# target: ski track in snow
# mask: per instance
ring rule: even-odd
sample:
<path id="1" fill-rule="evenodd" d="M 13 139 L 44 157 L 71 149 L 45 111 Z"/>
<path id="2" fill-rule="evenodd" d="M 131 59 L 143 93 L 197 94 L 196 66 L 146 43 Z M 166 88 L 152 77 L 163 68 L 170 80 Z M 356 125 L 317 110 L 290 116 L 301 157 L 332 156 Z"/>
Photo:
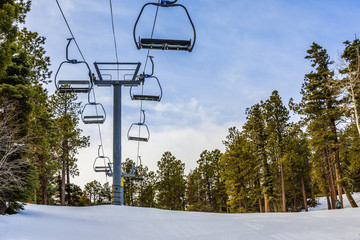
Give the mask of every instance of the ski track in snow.
<path id="1" fill-rule="evenodd" d="M 310 239 L 343 240 L 360 240 L 360 209 L 353 209 L 345 202 L 345 209 L 339 210 L 327 210 L 326 199 L 320 198 L 319 205 L 308 212 L 294 213 L 281 213 L 227 214 L 205 213 L 178 211 L 171 211 L 147 208 L 116 206 L 72 207 L 46 206 L 28 204 L 25 210 L 16 215 L 6 216 L 0 216 L 0 240 L 43 240 L 47 239 L 62 240 L 79 240 L 83 239 L 90 240 L 108 239 L 127 240 L 186 240 L 236 240 L 265 239 L 286 240 L 290 239 L 299 240 Z M 360 204 L 360 193 L 355 193 L 354 197 Z"/>

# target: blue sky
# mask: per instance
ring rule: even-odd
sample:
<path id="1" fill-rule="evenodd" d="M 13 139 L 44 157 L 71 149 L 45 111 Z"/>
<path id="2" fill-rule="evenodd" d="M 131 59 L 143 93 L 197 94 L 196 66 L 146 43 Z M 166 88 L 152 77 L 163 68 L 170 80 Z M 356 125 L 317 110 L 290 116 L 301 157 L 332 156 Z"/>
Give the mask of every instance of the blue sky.
<path id="1" fill-rule="evenodd" d="M 179 0 L 189 11 L 197 31 L 197 41 L 192 53 L 172 51 L 151 50 L 155 64 L 155 73 L 162 85 L 164 93 L 161 103 L 143 102 L 146 113 L 146 121 L 151 133 L 150 141 L 139 146 L 144 165 L 156 171 L 156 164 L 163 152 L 170 151 L 185 163 L 187 172 L 195 167 L 200 154 L 203 150 L 224 149 L 222 142 L 226 138 L 228 128 L 234 126 L 241 127 L 245 120 L 245 109 L 260 101 L 268 98 L 273 90 L 277 90 L 286 105 L 292 96 L 296 101 L 300 100 L 300 90 L 304 75 L 311 70 L 310 63 L 304 58 L 311 43 L 315 42 L 327 49 L 331 57 L 336 60 L 345 40 L 351 40 L 360 33 L 358 24 L 360 20 L 360 2 L 355 0 L 338 1 L 334 0 L 310 0 L 298 1 L 280 0 L 240 1 L 192 0 Z M 65 14 L 83 53 L 92 70 L 94 61 L 116 61 L 112 34 L 109 2 L 97 0 L 59 0 Z M 58 66 L 65 58 L 66 40 L 70 35 L 54 0 L 33 0 L 32 9 L 27 18 L 27 28 L 47 37 L 46 50 L 52 61 L 52 70 L 56 71 Z M 136 49 L 132 36 L 133 26 L 142 6 L 147 1 L 137 0 L 113 0 L 114 22 L 118 47 L 119 61 L 140 62 L 144 64 L 147 51 Z M 176 37 L 186 39 L 192 38 L 190 25 L 182 9 L 160 9 L 154 37 Z M 81 124 L 85 135 L 91 135 L 91 147 L 80 151 L 78 164 L 81 175 L 73 180 L 81 186 L 94 179 L 104 182 L 106 177 L 92 172 L 92 164 L 96 156 L 99 139 L 96 127 Z M 126 141 L 125 134 L 132 122 L 138 122 L 140 102 L 131 102 L 127 88 L 123 88 L 123 158 L 136 158 L 137 143 Z M 106 155 L 112 158 L 112 88 L 96 88 L 97 100 L 105 106 L 108 116 L 106 123 L 101 127 Z M 144 37 L 151 32 L 155 8 L 150 7 L 144 13 L 138 30 Z M 87 101 L 86 95 L 78 95 L 83 104 Z M 48 87 L 50 93 L 54 92 L 54 87 L 52 83 Z"/>

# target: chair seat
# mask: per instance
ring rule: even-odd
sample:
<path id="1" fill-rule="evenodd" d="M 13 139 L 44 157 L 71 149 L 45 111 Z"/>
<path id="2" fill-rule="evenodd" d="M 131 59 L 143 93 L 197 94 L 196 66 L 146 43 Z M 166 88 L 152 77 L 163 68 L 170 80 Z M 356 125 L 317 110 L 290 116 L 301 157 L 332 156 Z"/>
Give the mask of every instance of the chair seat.
<path id="1" fill-rule="evenodd" d="M 88 116 L 83 116 L 84 119 L 104 119 L 104 116 L 102 115 L 86 115 Z"/>
<path id="2" fill-rule="evenodd" d="M 83 85 L 85 84 L 90 85 L 90 81 L 86 80 L 59 80 L 58 83 L 59 85 L 63 85 L 67 84 L 72 85 Z"/>
<path id="3" fill-rule="evenodd" d="M 146 95 L 135 95 L 135 93 L 132 97 L 133 100 L 138 100 L 153 101 L 160 101 L 160 96 Z"/>
<path id="4" fill-rule="evenodd" d="M 110 172 L 110 167 L 106 166 L 97 166 L 94 168 L 95 172 Z"/>
<path id="5" fill-rule="evenodd" d="M 181 40 L 163 39 L 162 39 L 141 38 L 138 45 L 142 48 L 147 49 L 152 49 L 171 50 L 183 50 L 188 51 L 191 47 L 191 41 L 189 40 Z"/>
<path id="6" fill-rule="evenodd" d="M 84 124 L 100 124 L 104 123 L 105 120 L 103 119 L 101 120 L 83 120 Z"/>
<path id="7" fill-rule="evenodd" d="M 90 88 L 72 88 L 68 87 L 64 88 L 65 87 L 61 87 L 58 89 L 60 93 L 66 93 L 70 92 L 75 93 L 88 93 L 90 90 Z"/>
<path id="8" fill-rule="evenodd" d="M 148 138 L 138 137 L 134 137 L 130 136 L 129 135 L 128 140 L 137 141 L 147 142 L 148 140 Z"/>

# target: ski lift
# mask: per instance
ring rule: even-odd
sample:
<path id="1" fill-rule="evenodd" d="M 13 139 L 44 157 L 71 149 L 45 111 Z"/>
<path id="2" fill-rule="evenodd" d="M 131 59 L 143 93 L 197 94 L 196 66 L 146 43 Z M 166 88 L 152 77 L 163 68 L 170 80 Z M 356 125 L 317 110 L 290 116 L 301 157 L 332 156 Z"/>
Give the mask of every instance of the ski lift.
<path id="1" fill-rule="evenodd" d="M 82 111 L 81 112 L 81 120 L 86 124 L 100 124 L 104 123 L 106 118 L 106 114 L 104 106 L 100 103 L 92 102 L 90 100 L 90 93 L 89 91 L 88 99 L 88 103 L 85 104 Z"/>
<path id="2" fill-rule="evenodd" d="M 134 175 L 131 179 L 130 177 L 130 180 L 135 181 L 143 181 L 144 179 L 144 177 L 138 177 L 138 169 L 142 166 L 141 161 L 141 156 L 138 156 L 138 164 L 140 161 L 140 165 L 139 163 L 136 167 L 135 165 Z"/>
<path id="3" fill-rule="evenodd" d="M 112 176 L 113 174 L 112 167 L 112 163 L 111 163 L 109 158 L 105 156 L 98 156 L 95 160 L 93 164 L 93 168 L 95 172 L 105 172 L 107 176 Z"/>
<path id="4" fill-rule="evenodd" d="M 138 123 L 133 123 L 130 127 L 127 134 L 128 140 L 135 141 L 148 142 L 148 141 L 150 137 L 150 133 L 148 127 L 145 123 L 145 110 L 141 110 L 143 114 L 143 121 Z M 141 128 L 145 128 L 146 129 L 146 133 L 144 135 L 140 136 L 141 130 Z M 138 131 L 138 136 L 135 136 L 134 132 L 137 130 L 132 130 L 137 126 L 138 126 L 139 132 Z"/>
<path id="5" fill-rule="evenodd" d="M 70 44 L 73 39 L 74 38 L 68 38 L 68 43 L 66 47 L 66 58 L 67 60 L 62 62 L 59 67 L 55 75 L 55 80 L 54 80 L 56 88 L 59 92 L 64 93 L 70 92 L 77 93 L 87 93 L 92 89 L 93 85 L 93 79 L 94 77 L 87 62 L 83 61 L 79 61 L 75 59 L 69 59 L 68 54 L 68 49 Z M 70 79 L 59 79 L 59 73 L 64 64 L 76 65 L 77 64 L 84 66 L 85 66 L 88 71 L 89 78 L 87 79 Z"/>
<path id="6" fill-rule="evenodd" d="M 123 165 L 122 169 L 126 169 L 126 165 L 130 165 L 130 170 L 127 172 L 122 173 L 122 176 L 125 177 L 134 177 L 135 175 L 135 171 L 136 167 L 134 162 L 125 162 L 121 164 Z"/>
<path id="7" fill-rule="evenodd" d="M 132 85 L 130 88 L 130 95 L 132 100 L 136 100 L 153 101 L 160 101 L 162 97 L 162 88 L 160 84 L 159 79 L 155 76 L 153 76 L 154 72 L 154 67 L 153 56 L 149 56 L 150 59 L 152 64 L 152 73 L 150 74 L 146 74 L 144 73 L 139 75 L 139 80 L 143 86 L 147 78 L 148 79 L 152 79 L 156 80 L 158 86 L 160 90 L 160 91 L 159 95 L 152 95 L 146 94 L 140 93 L 142 94 L 136 94 L 132 93 Z"/>
<path id="8" fill-rule="evenodd" d="M 88 94 L 88 103 L 85 104 L 81 112 L 81 117 L 82 121 L 86 124 L 101 124 L 105 122 L 106 118 L 106 113 L 104 108 L 102 104 L 100 103 L 92 102 L 90 98 L 91 92 L 91 90 Z"/>
<path id="9" fill-rule="evenodd" d="M 81 115 L 82 121 L 86 124 L 101 124 L 105 122 L 106 118 L 106 113 L 104 108 L 102 104 L 101 103 L 91 102 L 85 104 L 81 113 Z M 88 114 L 91 111 L 93 113 L 92 115 Z M 98 108 L 101 113 L 99 115 Z"/>
<path id="10" fill-rule="evenodd" d="M 137 19 L 133 31 L 133 35 L 134 41 L 139 51 L 141 48 L 146 49 L 151 49 L 172 50 L 182 50 L 190 52 L 192 51 L 195 44 L 196 38 L 196 31 L 194 25 L 186 7 L 180 4 L 176 4 L 177 0 L 169 1 L 161 0 L 160 3 L 155 3 L 151 2 L 147 3 L 143 6 Z M 194 40 L 192 44 L 191 40 L 181 40 L 165 39 L 143 38 L 139 37 L 139 41 L 136 40 L 136 28 L 139 20 L 146 6 L 153 5 L 159 7 L 180 7 L 184 9 L 192 26 L 194 35 Z"/>
<path id="11" fill-rule="evenodd" d="M 102 172 L 106 173 L 107 176 L 111 177 L 113 174 L 112 168 L 112 164 L 109 158 L 109 157 L 104 156 L 100 155 L 100 150 L 102 146 L 100 144 L 99 146 L 98 153 L 98 157 L 96 157 L 93 164 L 93 168 L 95 172 Z"/>

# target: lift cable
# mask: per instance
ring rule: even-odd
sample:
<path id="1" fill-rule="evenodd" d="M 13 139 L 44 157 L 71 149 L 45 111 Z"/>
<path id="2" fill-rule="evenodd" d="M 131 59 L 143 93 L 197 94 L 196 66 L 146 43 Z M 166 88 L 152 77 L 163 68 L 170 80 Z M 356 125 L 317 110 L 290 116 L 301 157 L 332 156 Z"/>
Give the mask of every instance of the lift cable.
<path id="1" fill-rule="evenodd" d="M 64 20 L 73 39 L 77 47 L 84 62 L 86 62 L 85 58 L 80 48 L 72 31 L 68 22 L 60 5 L 58 1 L 59 0 L 56 0 L 56 2 Z M 101 124 L 96 124 L 98 125 L 98 129 L 101 146 L 103 157 L 105 154 L 104 155 L 104 150 L 102 136 L 100 125 Z M 93 89 L 94 102 L 96 102 L 95 88 L 93 86 L 92 90 Z M 96 112 L 97 115 L 98 113 L 97 106 L 95 106 Z M 90 97 L 89 97 L 88 101 L 89 99 L 89 103 L 90 101 Z M 106 182 L 107 180 L 107 174 L 106 176 Z"/>
<path id="2" fill-rule="evenodd" d="M 58 0 L 56 0 L 58 7 L 62 15 L 65 22 L 72 37 L 80 53 L 83 60 L 83 61 L 87 62 L 86 61 L 82 52 L 76 40 L 76 38 L 75 38 L 73 33 L 67 20 L 59 3 Z"/>
<path id="3" fill-rule="evenodd" d="M 118 57 L 117 43 L 116 38 L 114 23 L 113 12 L 112 4 L 112 0 L 109 0 L 111 15 L 112 29 L 114 42 L 115 52 L 117 62 L 119 62 Z"/>
<path id="4" fill-rule="evenodd" d="M 155 15 L 152 29 L 151 38 L 153 38 L 153 36 L 157 19 L 158 14 L 159 6 L 157 6 Z M 150 53 L 150 49 L 148 49 L 143 72 L 145 74 L 146 69 L 148 60 Z M 138 140 L 137 153 L 136 160 L 138 166 L 139 159 L 140 149 L 140 143 Z M 143 110 L 143 100 L 141 100 L 140 105 L 140 111 L 139 122 L 141 122 L 141 118 Z M 143 96 L 144 90 L 144 85 L 142 85 L 141 95 L 142 94 Z M 139 130 L 138 134 L 140 138 L 141 131 L 141 128 L 139 126 Z M 158 3 L 160 3 L 160 0 L 158 0 Z"/>
<path id="5" fill-rule="evenodd" d="M 116 59 L 117 63 L 119 62 L 118 57 L 118 53 L 116 37 L 115 31 L 114 20 L 113 13 L 112 0 L 109 0 L 110 7 L 111 17 L 112 28 L 113 36 L 115 51 Z M 117 79 L 119 79 L 119 67 L 117 64 Z"/>

